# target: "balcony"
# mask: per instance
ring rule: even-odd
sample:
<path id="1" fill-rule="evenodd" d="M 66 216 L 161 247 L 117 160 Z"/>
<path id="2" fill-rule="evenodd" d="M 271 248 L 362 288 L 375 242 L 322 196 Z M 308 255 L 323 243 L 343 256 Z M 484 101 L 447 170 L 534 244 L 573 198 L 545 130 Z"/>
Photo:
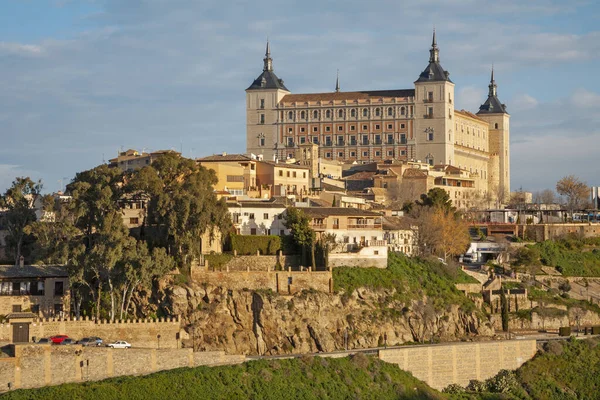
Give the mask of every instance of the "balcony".
<path id="1" fill-rule="evenodd" d="M 353 146 L 357 145 L 357 141 L 355 140 L 350 140 L 349 143 L 349 145 Z"/>
<path id="2" fill-rule="evenodd" d="M 434 102 L 433 98 L 427 98 L 422 101 L 425 103 L 432 103 Z"/>
<path id="3" fill-rule="evenodd" d="M 386 144 L 391 145 L 395 144 L 395 142 L 392 138 L 391 140 L 388 140 L 387 139 Z"/>
<path id="4" fill-rule="evenodd" d="M 375 140 L 374 143 L 376 145 L 381 145 L 382 143 L 382 141 L 380 140 Z"/>
<path id="5" fill-rule="evenodd" d="M 332 146 L 332 142 L 331 141 L 327 141 L 322 145 L 329 147 L 331 147 Z"/>
<path id="6" fill-rule="evenodd" d="M 295 146 L 294 142 L 287 142 L 285 146 L 285 147 L 290 148 L 296 147 Z"/>
<path id="7" fill-rule="evenodd" d="M 344 146 L 345 142 L 344 144 L 344 140 L 338 140 L 337 142 L 337 146 Z"/>
<path id="8" fill-rule="evenodd" d="M 387 241 L 385 240 L 369 240 L 365 242 L 366 247 L 374 247 L 379 246 L 379 247 L 383 246 L 387 246 Z"/>
<path id="9" fill-rule="evenodd" d="M 433 119 L 433 114 L 426 114 L 422 117 L 425 119 Z"/>
<path id="10" fill-rule="evenodd" d="M 312 229 L 318 230 L 322 230 L 326 229 L 326 224 L 322 223 L 314 223 L 311 225 Z"/>
<path id="11" fill-rule="evenodd" d="M 364 230 L 371 229 L 380 229 L 382 228 L 382 224 L 380 223 L 376 223 L 374 224 L 348 224 L 347 227 L 349 229 L 366 229 Z"/>
<path id="12" fill-rule="evenodd" d="M 362 140 L 361 143 L 361 145 L 369 145 L 369 140 Z"/>
<path id="13" fill-rule="evenodd" d="M 400 144 L 405 145 L 407 144 L 407 140 L 404 136 L 404 138 L 402 138 L 397 142 Z"/>

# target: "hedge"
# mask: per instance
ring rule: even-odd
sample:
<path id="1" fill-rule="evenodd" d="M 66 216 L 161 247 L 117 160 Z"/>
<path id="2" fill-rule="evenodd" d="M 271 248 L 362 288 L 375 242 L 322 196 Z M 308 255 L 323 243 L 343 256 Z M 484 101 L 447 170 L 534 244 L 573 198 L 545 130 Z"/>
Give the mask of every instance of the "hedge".
<path id="1" fill-rule="evenodd" d="M 258 249 L 261 255 L 276 255 L 279 250 L 281 250 L 281 237 L 274 235 L 267 235 L 263 236 L 253 235 L 232 235 L 231 242 L 232 251 L 237 251 L 237 255 L 255 255 Z"/>

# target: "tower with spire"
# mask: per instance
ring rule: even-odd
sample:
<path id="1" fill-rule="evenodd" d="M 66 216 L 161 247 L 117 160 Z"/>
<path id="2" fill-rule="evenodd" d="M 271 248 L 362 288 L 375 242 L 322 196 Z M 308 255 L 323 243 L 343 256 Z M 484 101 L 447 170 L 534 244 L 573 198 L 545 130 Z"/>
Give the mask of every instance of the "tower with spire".
<path id="1" fill-rule="evenodd" d="M 454 112 L 453 100 L 454 96 L 454 84 L 449 77 L 449 73 L 441 66 L 435 28 L 434 30 L 431 43 L 429 62 L 427 66 L 421 73 L 415 83 L 415 124 L 414 137 L 416 149 L 416 159 L 431 165 L 452 165 L 454 160 L 454 148 L 452 139 L 452 120 Z"/>
<path id="2" fill-rule="evenodd" d="M 291 93 L 285 86 L 283 81 L 275 74 L 273 66 L 273 60 L 271 56 L 271 48 L 269 40 L 267 40 L 265 54 L 263 61 L 263 71 L 252 83 L 246 90 L 246 152 L 249 154 L 262 155 L 264 160 L 273 160 L 276 153 L 276 146 L 278 142 L 277 108 L 279 102 L 285 95 Z"/>
<path id="3" fill-rule="evenodd" d="M 499 202 L 508 201 L 510 194 L 510 116 L 506 110 L 506 105 L 499 100 L 497 92 L 497 86 L 494 75 L 494 68 L 492 65 L 490 80 L 488 87 L 488 97 L 484 103 L 480 106 L 477 116 L 488 123 L 489 141 L 489 151 L 492 156 L 490 163 L 490 171 L 489 184 L 490 190 L 499 197 Z"/>

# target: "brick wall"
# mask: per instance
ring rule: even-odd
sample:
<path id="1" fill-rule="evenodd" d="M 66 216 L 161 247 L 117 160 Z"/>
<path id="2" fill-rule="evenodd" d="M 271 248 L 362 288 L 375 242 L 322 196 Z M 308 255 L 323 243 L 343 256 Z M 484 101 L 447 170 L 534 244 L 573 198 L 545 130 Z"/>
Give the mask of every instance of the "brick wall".
<path id="1" fill-rule="evenodd" d="M 398 364 L 401 369 L 411 372 L 416 378 L 425 382 L 433 388 L 440 390 L 453 383 L 465 386 L 473 379 L 484 380 L 496 375 L 501 369 L 514 370 L 533 357 L 536 352 L 536 340 L 514 340 L 508 341 L 458 343 L 429 346 L 407 346 L 402 348 L 379 350 L 379 358 L 386 362 Z"/>
<path id="2" fill-rule="evenodd" d="M 245 361 L 245 356 L 227 355 L 222 351 L 192 353 L 192 349 L 118 349 L 83 347 L 78 345 L 68 346 L 34 345 L 14 345 L 15 357 L 5 358 L 0 359 L 0 392 L 6 391 L 10 382 L 12 389 L 21 388 L 30 388 L 72 382 L 79 382 L 99 380 L 117 376 L 146 374 L 169 369 L 207 365 L 237 364 Z"/>
<path id="3" fill-rule="evenodd" d="M 120 322 L 112 322 L 102 321 L 98 323 L 88 318 L 82 318 L 78 320 L 72 319 L 42 319 L 34 320 L 29 326 L 30 339 L 35 338 L 49 337 L 55 335 L 64 334 L 77 340 L 89 336 L 100 336 L 105 342 L 120 340 L 125 340 L 137 347 L 148 347 L 153 348 L 159 346 L 157 335 L 161 335 L 160 342 L 160 348 L 176 348 L 180 346 L 176 335 L 182 330 L 179 318 L 173 318 L 153 320 L 128 320 Z M 2 323 L 0 327 L 0 341 L 12 342 L 12 326 L 8 323 Z"/>
<path id="4" fill-rule="evenodd" d="M 254 290 L 271 290 L 276 293 L 287 294 L 292 294 L 305 289 L 312 289 L 325 292 L 329 292 L 332 284 L 332 275 L 331 271 L 320 271 L 316 272 L 306 271 L 233 271 L 211 271 L 207 268 L 192 268 L 192 279 L 197 283 L 206 283 L 211 285 L 224 287 L 231 290 L 241 290 L 245 289 Z"/>
<path id="5" fill-rule="evenodd" d="M 300 264 L 300 257 L 295 255 L 287 256 L 283 255 L 279 256 L 270 256 L 266 255 L 264 256 L 235 256 L 221 268 L 221 270 L 238 271 L 273 271 L 279 261 L 280 266 L 286 269 L 291 268 L 295 270 L 299 268 Z M 208 268 L 211 269 L 210 263 Z"/>

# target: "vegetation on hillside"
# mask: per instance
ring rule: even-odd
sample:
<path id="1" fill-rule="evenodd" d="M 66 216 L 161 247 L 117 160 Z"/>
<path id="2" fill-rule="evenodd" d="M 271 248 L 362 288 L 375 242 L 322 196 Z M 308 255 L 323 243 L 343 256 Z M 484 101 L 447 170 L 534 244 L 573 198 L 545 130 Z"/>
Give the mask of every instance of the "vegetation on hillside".
<path id="1" fill-rule="evenodd" d="M 572 236 L 568 236 L 557 240 L 550 240 L 530 245 L 518 250 L 514 261 L 514 265 L 526 268 L 540 264 L 553 267 L 565 276 L 600 276 L 600 238 L 586 238 L 584 239 Z"/>
<path id="2" fill-rule="evenodd" d="M 333 269 L 334 291 L 343 291 L 348 294 L 361 287 L 376 289 L 395 289 L 394 299 L 407 303 L 413 300 L 420 300 L 423 296 L 427 296 L 437 309 L 441 310 L 452 304 L 460 305 L 462 309 L 466 311 L 475 309 L 474 303 L 455 287 L 455 283 L 476 283 L 477 281 L 467 275 L 456 267 L 444 264 L 438 261 L 418 258 L 409 258 L 402 254 L 390 253 L 388 260 L 388 267 L 384 269 L 376 268 L 357 268 L 343 267 Z"/>
<path id="3" fill-rule="evenodd" d="M 124 377 L 81 384 L 69 384 L 38 389 L 14 391 L 2 396 L 8 400 L 34 399 L 38 400 L 51 399 L 106 400 L 110 399 L 147 400 L 171 398 L 190 399 L 347 399 L 442 399 L 446 397 L 415 378 L 410 374 L 399 369 L 397 365 L 389 364 L 361 354 L 346 358 L 335 359 L 315 357 L 305 357 L 298 359 L 252 361 L 244 364 L 232 366 L 187 368 L 168 371 L 140 377 Z"/>

